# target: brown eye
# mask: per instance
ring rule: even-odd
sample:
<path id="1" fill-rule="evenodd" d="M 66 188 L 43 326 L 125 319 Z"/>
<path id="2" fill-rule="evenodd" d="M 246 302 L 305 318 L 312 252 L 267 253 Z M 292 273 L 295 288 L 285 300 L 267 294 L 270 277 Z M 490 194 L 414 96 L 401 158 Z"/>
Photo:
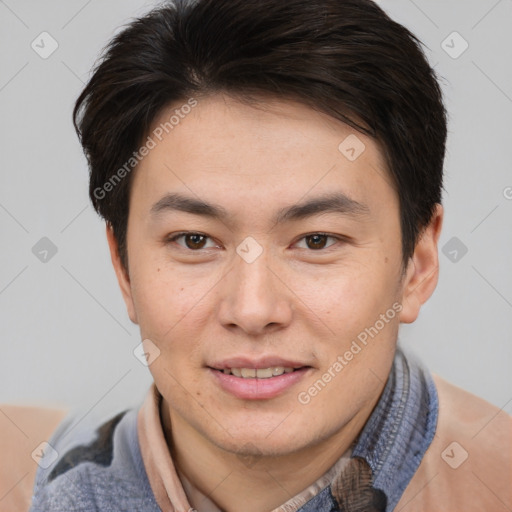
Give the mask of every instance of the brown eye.
<path id="1" fill-rule="evenodd" d="M 301 238 L 297 244 L 298 248 L 305 249 L 311 251 L 321 251 L 329 248 L 342 240 L 342 238 L 324 233 L 311 233 L 313 234 L 306 235 Z"/>
<path id="2" fill-rule="evenodd" d="M 190 249 L 201 249 L 204 247 L 206 238 L 208 238 L 203 235 L 197 234 L 186 234 L 188 235 L 184 235 L 186 246 Z"/>
<path id="3" fill-rule="evenodd" d="M 204 248 L 208 241 L 209 237 L 203 234 L 190 232 L 191 233 L 180 233 L 173 236 L 167 239 L 167 243 L 175 243 L 184 249 L 188 249 L 192 251 L 198 251 Z M 179 241 L 183 238 L 184 243 Z"/>
<path id="4" fill-rule="evenodd" d="M 325 248 L 327 241 L 328 237 L 327 235 L 319 234 L 313 234 L 315 235 L 310 235 L 306 237 L 305 238 L 307 247 L 311 249 L 316 250 Z"/>

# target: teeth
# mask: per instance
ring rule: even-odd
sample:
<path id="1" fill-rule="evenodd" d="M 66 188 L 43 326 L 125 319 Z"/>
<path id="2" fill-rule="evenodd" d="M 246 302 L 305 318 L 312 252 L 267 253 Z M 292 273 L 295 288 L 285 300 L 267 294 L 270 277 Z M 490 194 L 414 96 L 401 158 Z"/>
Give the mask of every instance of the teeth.
<path id="1" fill-rule="evenodd" d="M 294 371 L 294 368 L 288 367 L 271 367 L 262 369 L 246 368 L 238 368 L 224 369 L 223 372 L 225 374 L 231 374 L 237 377 L 248 378 L 258 378 L 263 379 L 281 375 L 285 373 L 290 373 Z"/>

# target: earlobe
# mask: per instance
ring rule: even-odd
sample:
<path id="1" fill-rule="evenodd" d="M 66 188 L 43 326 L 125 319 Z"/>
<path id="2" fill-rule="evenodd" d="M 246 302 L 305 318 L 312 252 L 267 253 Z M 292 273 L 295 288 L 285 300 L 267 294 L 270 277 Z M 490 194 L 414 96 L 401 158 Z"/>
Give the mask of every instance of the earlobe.
<path id="1" fill-rule="evenodd" d="M 124 300 L 126 305 L 128 314 L 132 322 L 136 324 L 138 323 L 132 295 L 130 279 L 128 273 L 123 264 L 119 252 L 119 246 L 112 227 L 108 222 L 106 225 L 106 234 L 111 256 L 111 259 L 122 294 Z"/>
<path id="2" fill-rule="evenodd" d="M 400 314 L 400 321 L 403 323 L 413 323 L 417 318 L 422 305 L 430 298 L 436 287 L 439 275 L 438 242 L 442 227 L 443 215 L 443 207 L 438 203 L 431 221 L 421 235 L 416 245 L 414 253 L 409 262 L 403 284 L 402 301 L 402 310 Z"/>

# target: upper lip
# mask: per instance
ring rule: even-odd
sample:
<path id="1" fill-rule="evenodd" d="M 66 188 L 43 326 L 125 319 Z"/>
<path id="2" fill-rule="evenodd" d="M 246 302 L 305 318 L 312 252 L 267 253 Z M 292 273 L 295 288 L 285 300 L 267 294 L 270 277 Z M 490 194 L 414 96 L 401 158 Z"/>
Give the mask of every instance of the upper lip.
<path id="1" fill-rule="evenodd" d="M 219 370 L 235 368 L 240 368 L 263 369 L 271 367 L 281 367 L 300 368 L 306 366 L 310 366 L 303 363 L 291 360 L 281 358 L 281 357 L 269 355 L 261 358 L 253 359 L 245 357 L 234 357 L 212 363 L 207 366 Z"/>

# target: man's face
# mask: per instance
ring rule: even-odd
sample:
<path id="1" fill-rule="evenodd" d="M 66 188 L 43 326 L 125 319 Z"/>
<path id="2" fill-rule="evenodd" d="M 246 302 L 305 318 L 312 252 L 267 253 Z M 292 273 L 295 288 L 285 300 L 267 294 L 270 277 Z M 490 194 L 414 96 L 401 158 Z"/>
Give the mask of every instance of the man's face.
<path id="1" fill-rule="evenodd" d="M 132 183 L 127 238 L 129 266 L 129 293 L 125 295 L 132 320 L 140 325 L 142 339 L 149 339 L 161 352 L 149 368 L 170 412 L 172 422 L 193 430 L 209 441 L 230 451 L 285 455 L 326 440 L 355 419 L 364 410 L 368 415 L 382 391 L 394 354 L 402 296 L 401 239 L 398 199 L 387 173 L 382 154 L 375 142 L 334 119 L 292 102 L 272 102 L 258 109 L 218 95 L 203 99 L 160 141 L 140 163 Z M 171 193 L 220 207 L 227 215 L 222 219 L 172 208 Z M 307 215 L 283 215 L 289 208 L 332 195 L 346 196 L 333 211 L 314 210 Z M 267 379 L 237 377 L 221 370 L 235 366 L 248 368 L 244 375 L 252 375 L 251 368 L 272 368 L 259 374 L 282 373 L 281 366 L 297 368 Z M 176 105 L 155 121 L 153 129 L 170 118 Z M 170 240 L 186 231 L 190 235 Z"/>

